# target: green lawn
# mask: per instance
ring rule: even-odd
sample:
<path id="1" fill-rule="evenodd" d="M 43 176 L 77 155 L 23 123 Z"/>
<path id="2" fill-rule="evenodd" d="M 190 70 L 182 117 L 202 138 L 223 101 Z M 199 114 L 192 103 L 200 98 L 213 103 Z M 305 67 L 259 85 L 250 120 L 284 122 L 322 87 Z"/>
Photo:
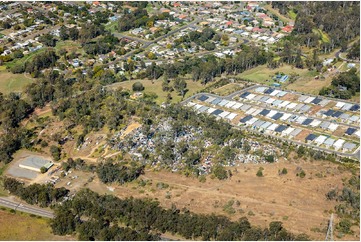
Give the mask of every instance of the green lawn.
<path id="1" fill-rule="evenodd" d="M 288 12 L 288 16 L 292 19 L 295 20 L 297 15 L 293 10 L 289 10 Z"/>
<path id="2" fill-rule="evenodd" d="M 272 76 L 273 78 L 277 72 L 282 72 L 288 75 L 293 74 L 297 74 L 301 76 L 309 76 L 311 72 L 306 69 L 299 69 L 288 65 L 284 65 L 278 68 L 274 69 L 269 69 L 266 65 L 262 65 L 257 67 L 256 67 L 239 74 L 237 76 L 244 79 L 263 84 L 271 84 L 275 82 L 272 80 Z M 265 80 L 269 80 L 268 82 Z"/>
<path id="3" fill-rule="evenodd" d="M 26 86 L 34 81 L 23 74 L 14 74 L 5 70 L 0 70 L 0 92 L 7 94 L 11 92 L 23 92 Z"/>

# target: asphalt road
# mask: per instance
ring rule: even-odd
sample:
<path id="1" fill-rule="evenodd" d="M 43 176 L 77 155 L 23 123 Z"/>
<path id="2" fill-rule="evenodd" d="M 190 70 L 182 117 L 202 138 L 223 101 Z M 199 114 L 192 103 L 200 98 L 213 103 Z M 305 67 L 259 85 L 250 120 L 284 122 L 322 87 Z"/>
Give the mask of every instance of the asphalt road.
<path id="1" fill-rule="evenodd" d="M 4 197 L 0 197 L 0 206 L 3 206 L 12 209 L 28 213 L 44 217 L 50 218 L 54 218 L 54 216 L 53 212 L 48 210 L 44 209 L 34 206 L 22 203 L 16 202 L 15 202 L 9 198 Z"/>

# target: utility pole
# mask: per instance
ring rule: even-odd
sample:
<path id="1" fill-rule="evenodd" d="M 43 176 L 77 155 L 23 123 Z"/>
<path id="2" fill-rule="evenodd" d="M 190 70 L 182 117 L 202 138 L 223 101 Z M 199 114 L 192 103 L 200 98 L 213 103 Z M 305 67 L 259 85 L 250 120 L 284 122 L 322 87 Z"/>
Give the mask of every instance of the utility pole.
<path id="1" fill-rule="evenodd" d="M 330 218 L 328 227 L 326 236 L 325 241 L 331 241 L 335 240 L 333 238 L 333 212 L 331 215 L 331 218 Z"/>

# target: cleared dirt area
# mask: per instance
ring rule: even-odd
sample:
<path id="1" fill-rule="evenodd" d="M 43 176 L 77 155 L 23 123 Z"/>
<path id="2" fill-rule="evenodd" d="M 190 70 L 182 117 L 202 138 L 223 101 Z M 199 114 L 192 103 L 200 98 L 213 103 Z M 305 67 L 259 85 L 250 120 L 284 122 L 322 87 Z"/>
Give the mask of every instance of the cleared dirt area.
<path id="1" fill-rule="evenodd" d="M 314 232 L 310 230 L 318 228 L 322 231 L 326 226 L 330 216 L 328 212 L 334 208 L 335 202 L 326 201 L 325 194 L 333 188 L 342 186 L 342 179 L 350 176 L 349 172 L 340 171 L 335 164 L 320 161 L 314 162 L 286 161 L 282 159 L 279 163 L 258 165 L 248 164 L 243 164 L 233 170 L 233 177 L 229 180 L 223 181 L 213 180 L 208 177 L 206 182 L 202 183 L 194 178 L 190 178 L 177 174 L 164 171 L 147 171 L 140 179 L 149 180 L 151 184 L 141 188 L 136 182 L 122 186 L 115 186 L 115 194 L 123 198 L 129 196 L 141 198 L 149 197 L 158 200 L 161 205 L 169 208 L 173 202 L 179 208 L 185 207 L 194 212 L 208 214 L 213 213 L 225 215 L 234 220 L 246 215 L 252 223 L 265 227 L 272 221 L 278 220 L 283 222 L 287 229 L 296 233 L 306 232 L 312 239 L 323 240 L 325 236 L 324 232 Z M 240 206 L 233 205 L 235 213 L 230 215 L 223 211 L 224 206 L 229 200 L 240 201 Z M 302 167 L 306 174 L 305 178 L 296 177 L 297 167 Z M 257 177 L 256 173 L 261 165 L 264 169 L 264 177 Z M 156 185 L 161 182 L 170 186 L 166 189 L 161 189 Z M 284 168 L 288 169 L 288 174 L 280 176 L 278 171 Z M 355 236 L 342 239 L 358 240 L 358 230 Z M 317 173 L 322 174 L 322 178 L 315 177 Z"/>
<path id="2" fill-rule="evenodd" d="M 295 141 L 296 140 L 304 142 L 306 137 L 312 132 L 309 130 L 304 129 L 295 137 Z"/>

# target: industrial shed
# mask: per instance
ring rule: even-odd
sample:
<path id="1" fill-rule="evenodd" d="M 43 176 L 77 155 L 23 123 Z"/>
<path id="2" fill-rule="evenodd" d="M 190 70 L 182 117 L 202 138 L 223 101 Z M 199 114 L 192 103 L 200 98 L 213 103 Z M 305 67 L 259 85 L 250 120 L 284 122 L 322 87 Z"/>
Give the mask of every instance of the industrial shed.
<path id="1" fill-rule="evenodd" d="M 53 163 L 49 160 L 47 160 L 40 156 L 36 156 L 34 155 L 26 158 L 20 162 L 19 167 L 22 168 L 27 169 L 32 171 L 41 172 L 41 168 L 44 167 L 47 169 L 48 169 L 53 166 Z"/>

